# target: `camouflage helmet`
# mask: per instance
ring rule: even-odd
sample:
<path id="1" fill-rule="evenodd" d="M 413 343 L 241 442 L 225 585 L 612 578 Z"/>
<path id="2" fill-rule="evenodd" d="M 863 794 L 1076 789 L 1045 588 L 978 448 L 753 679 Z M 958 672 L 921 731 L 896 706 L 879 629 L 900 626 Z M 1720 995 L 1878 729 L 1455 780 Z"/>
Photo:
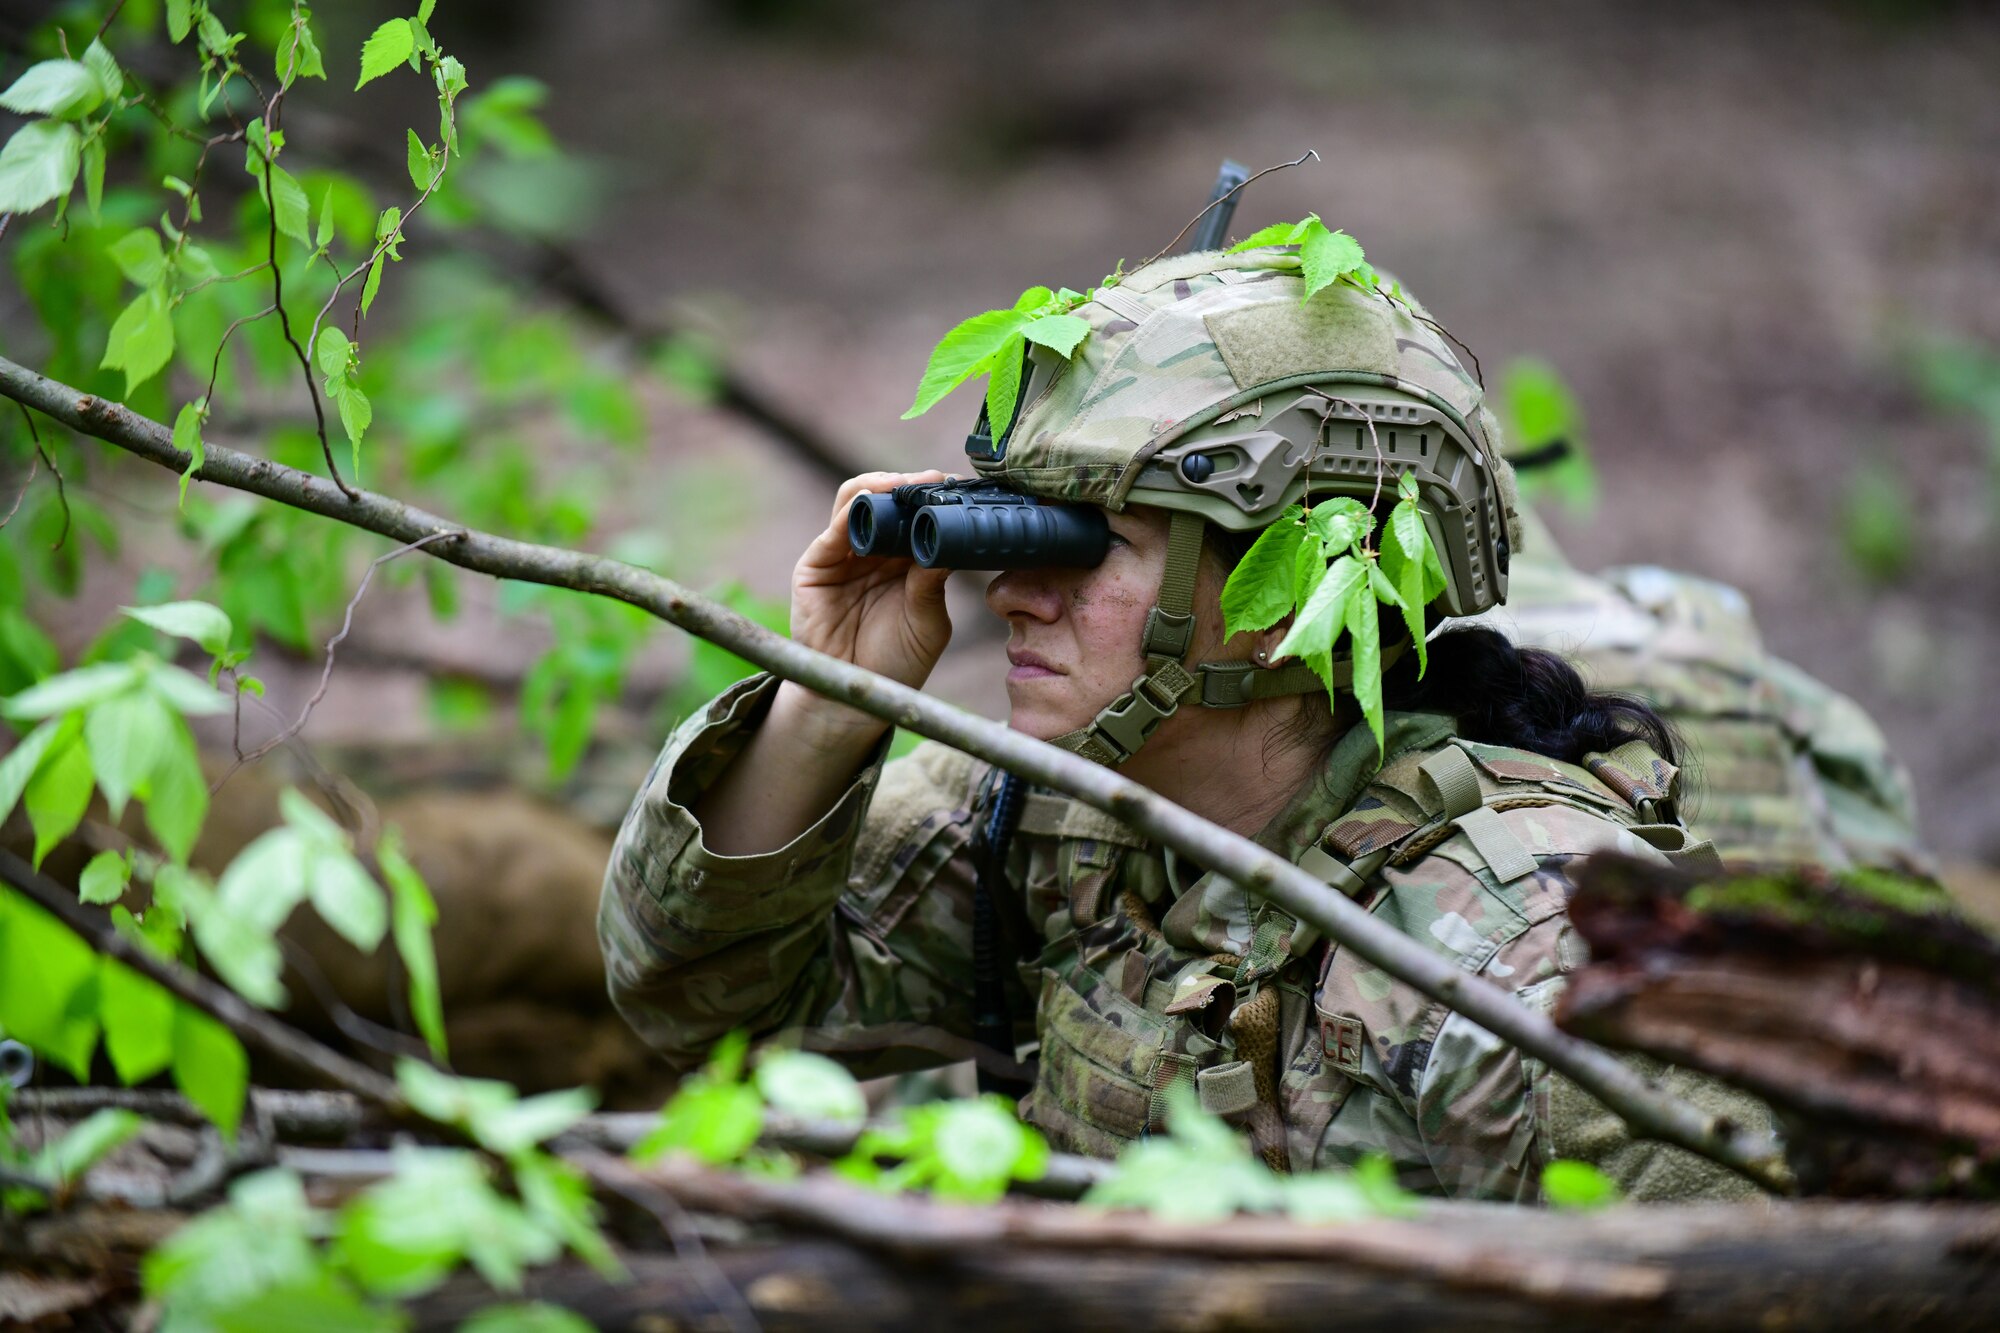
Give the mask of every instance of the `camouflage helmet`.
<path id="1" fill-rule="evenodd" d="M 1071 358 L 1031 343 L 1013 423 L 997 442 L 975 430 L 966 450 L 980 476 L 1045 499 L 1096 504 L 1116 512 L 1131 504 L 1161 507 L 1174 515 L 1166 576 L 1145 637 L 1150 671 L 1085 730 L 1057 741 L 1106 762 L 1123 762 L 1186 695 L 1205 706 L 1224 707 L 1318 688 L 1318 678 L 1302 665 L 1272 672 L 1233 662 L 1183 667 L 1191 638 L 1193 581 L 1204 520 L 1232 532 L 1266 528 L 1289 504 L 1338 496 L 1394 496 L 1402 473 L 1415 476 L 1447 583 L 1435 606 L 1446 616 L 1474 615 L 1505 601 L 1509 557 L 1521 537 L 1513 477 L 1478 381 L 1412 298 L 1378 296 L 1338 282 L 1307 299 L 1296 250 L 1267 247 L 1238 254 L 1198 251 L 1158 260 L 1099 288 L 1075 312 L 1091 329 Z"/>
<path id="2" fill-rule="evenodd" d="M 1032 343 L 1016 419 L 997 445 L 974 434 L 967 451 L 980 475 L 1043 498 L 1098 504 L 1116 512 L 1133 503 L 1189 511 L 1234 532 L 1262 528 L 1304 496 L 1355 495 L 1394 494 L 1397 475 L 1413 471 L 1431 516 L 1432 538 L 1448 575 L 1442 610 L 1453 616 L 1474 615 L 1505 600 L 1507 560 L 1520 535 L 1512 470 L 1500 455 L 1498 428 L 1478 383 L 1412 297 L 1398 304 L 1339 282 L 1302 301 L 1305 286 L 1292 250 L 1264 249 L 1237 254 L 1191 253 L 1157 261 L 1097 290 L 1076 312 L 1092 329 L 1071 359 Z"/>

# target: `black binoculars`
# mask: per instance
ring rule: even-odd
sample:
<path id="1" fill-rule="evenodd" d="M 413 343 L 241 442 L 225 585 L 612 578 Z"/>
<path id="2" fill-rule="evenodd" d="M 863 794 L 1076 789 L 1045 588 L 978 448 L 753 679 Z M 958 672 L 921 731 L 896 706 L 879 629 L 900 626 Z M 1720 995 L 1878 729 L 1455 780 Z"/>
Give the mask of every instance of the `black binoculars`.
<path id="1" fill-rule="evenodd" d="M 906 485 L 857 497 L 848 510 L 848 538 L 853 552 L 864 556 L 913 557 L 920 566 L 987 570 L 1041 567 L 1094 567 L 1103 560 L 1110 535 L 1104 513 L 1091 505 L 1050 503 L 989 481 L 973 480 Z"/>

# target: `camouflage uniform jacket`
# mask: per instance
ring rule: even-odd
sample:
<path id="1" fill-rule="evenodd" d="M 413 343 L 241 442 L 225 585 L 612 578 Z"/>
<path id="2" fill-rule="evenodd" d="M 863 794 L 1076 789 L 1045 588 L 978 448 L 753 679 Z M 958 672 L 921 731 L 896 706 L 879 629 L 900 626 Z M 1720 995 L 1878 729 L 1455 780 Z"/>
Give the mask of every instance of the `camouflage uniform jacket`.
<path id="1" fill-rule="evenodd" d="M 1303 1170 L 1386 1153 L 1410 1187 L 1456 1196 L 1533 1201 L 1542 1164 L 1557 1155 L 1598 1159 L 1637 1196 L 1727 1193 L 1718 1177 L 1675 1149 L 1632 1143 L 1582 1090 L 1344 949 L 1333 948 L 1218 875 L 1201 873 L 1082 803 L 1039 791 L 1029 795 L 1007 868 L 1020 897 L 1002 905 L 1022 966 L 1012 1005 L 1023 1041 L 1040 1040 L 1037 1082 L 1020 1109 L 1060 1148 L 1106 1157 L 1159 1126 L 1165 1089 L 1192 1083 L 1204 1104 L 1248 1127 L 1270 1161 Z M 613 1001 L 639 1033 L 676 1065 L 691 1066 L 729 1029 L 798 1030 L 866 1075 L 963 1058 L 971 1031 L 972 835 L 987 765 L 935 744 L 885 766 L 879 754 L 817 825 L 771 854 L 725 858 L 705 849 L 691 808 L 761 719 L 775 682 L 758 676 L 728 690 L 672 737 L 623 825 L 609 868 L 598 922 Z M 1653 817 L 1672 797 L 1673 769 L 1644 748 L 1571 766 L 1523 752 L 1457 741 L 1442 716 L 1389 714 L 1385 765 L 1365 727 L 1342 737 L 1315 779 L 1259 836 L 1259 842 L 1349 888 L 1372 913 L 1465 969 L 1545 1009 L 1583 952 L 1566 919 L 1569 861 L 1605 849 L 1656 857 L 1687 835 Z"/>

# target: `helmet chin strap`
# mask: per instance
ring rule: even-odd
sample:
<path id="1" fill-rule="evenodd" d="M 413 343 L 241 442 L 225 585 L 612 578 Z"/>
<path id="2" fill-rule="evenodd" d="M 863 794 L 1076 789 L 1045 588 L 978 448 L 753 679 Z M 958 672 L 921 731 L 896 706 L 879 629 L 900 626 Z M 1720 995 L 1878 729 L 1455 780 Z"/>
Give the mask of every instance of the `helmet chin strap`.
<path id="1" fill-rule="evenodd" d="M 1148 667 L 1128 691 L 1107 705 L 1089 725 L 1053 739 L 1052 744 L 1113 768 L 1131 759 L 1166 719 L 1191 698 L 1199 707 L 1238 708 L 1256 700 L 1304 694 L 1352 682 L 1352 662 L 1336 662 L 1330 683 L 1302 662 L 1272 670 L 1241 661 L 1206 662 L 1190 670 L 1184 663 L 1192 648 L 1193 602 L 1205 521 L 1195 514 L 1177 510 L 1171 513 L 1166 564 L 1160 590 L 1147 618 L 1143 643 Z M 1405 643 L 1384 646 L 1381 663 L 1385 669 L 1401 656 Z"/>

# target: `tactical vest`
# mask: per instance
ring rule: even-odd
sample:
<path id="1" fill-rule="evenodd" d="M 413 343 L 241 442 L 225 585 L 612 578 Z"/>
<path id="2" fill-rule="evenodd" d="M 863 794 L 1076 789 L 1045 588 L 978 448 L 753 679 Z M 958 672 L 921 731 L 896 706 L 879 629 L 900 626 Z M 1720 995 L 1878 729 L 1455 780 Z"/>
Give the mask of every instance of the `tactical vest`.
<path id="1" fill-rule="evenodd" d="M 1280 907 L 1246 895 L 1239 949 L 1200 953 L 1169 943 L 1175 921 L 1211 877 L 1176 893 L 1138 835 L 1076 803 L 1036 792 L 1022 816 L 1030 904 L 1048 911 L 1044 949 L 1022 975 L 1038 993 L 1040 1052 L 1036 1083 L 1020 1110 L 1060 1148 L 1106 1158 L 1161 1127 L 1170 1089 L 1190 1088 L 1203 1107 L 1247 1129 L 1268 1163 L 1289 1167 L 1288 1143 L 1316 1142 L 1312 1120 L 1322 1129 L 1351 1085 L 1340 1044 L 1365 1040 L 1315 1004 L 1334 951 Z M 1415 747 L 1393 757 L 1296 858 L 1298 864 L 1369 908 L 1379 904 L 1382 870 L 1443 853 L 1505 887 L 1539 869 L 1518 823 L 1538 807 L 1565 806 L 1608 820 L 1669 855 L 1700 857 L 1704 850 L 1676 820 L 1677 771 L 1641 742 L 1568 765 L 1532 753 L 1456 739 L 1442 723 Z M 1315 1086 L 1302 1097 L 1279 1081 L 1309 1046 Z"/>

